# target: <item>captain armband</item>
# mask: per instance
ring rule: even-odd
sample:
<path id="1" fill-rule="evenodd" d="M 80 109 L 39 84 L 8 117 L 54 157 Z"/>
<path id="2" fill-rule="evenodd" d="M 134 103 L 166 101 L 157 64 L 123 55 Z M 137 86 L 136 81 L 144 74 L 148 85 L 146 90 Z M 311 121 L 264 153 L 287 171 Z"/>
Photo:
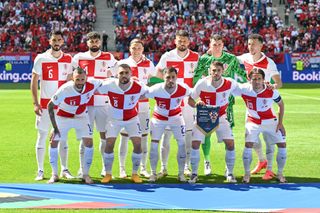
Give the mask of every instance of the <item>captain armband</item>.
<path id="1" fill-rule="evenodd" d="M 279 96 L 275 99 L 272 99 L 277 103 L 278 103 L 282 100 L 281 96 Z"/>

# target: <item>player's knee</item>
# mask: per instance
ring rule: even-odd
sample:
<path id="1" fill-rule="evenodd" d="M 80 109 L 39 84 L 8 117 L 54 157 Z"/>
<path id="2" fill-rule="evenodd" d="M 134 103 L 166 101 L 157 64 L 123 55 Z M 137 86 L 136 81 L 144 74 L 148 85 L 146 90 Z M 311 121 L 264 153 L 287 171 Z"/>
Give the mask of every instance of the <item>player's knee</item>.
<path id="1" fill-rule="evenodd" d="M 248 148 L 253 148 L 254 144 L 253 142 L 245 142 L 245 147 Z"/>
<path id="2" fill-rule="evenodd" d="M 232 151 L 234 150 L 234 141 L 232 140 L 225 140 L 225 145 L 227 150 Z"/>
<path id="3" fill-rule="evenodd" d="M 47 131 L 39 130 L 38 129 L 38 134 L 36 144 L 36 148 L 39 149 L 45 149 L 46 145 L 46 140 L 48 133 Z"/>
<path id="4" fill-rule="evenodd" d="M 280 148 L 286 148 L 286 143 L 277 143 L 277 147 Z"/>
<path id="5" fill-rule="evenodd" d="M 192 149 L 199 149 L 201 142 L 202 141 L 192 141 Z"/>

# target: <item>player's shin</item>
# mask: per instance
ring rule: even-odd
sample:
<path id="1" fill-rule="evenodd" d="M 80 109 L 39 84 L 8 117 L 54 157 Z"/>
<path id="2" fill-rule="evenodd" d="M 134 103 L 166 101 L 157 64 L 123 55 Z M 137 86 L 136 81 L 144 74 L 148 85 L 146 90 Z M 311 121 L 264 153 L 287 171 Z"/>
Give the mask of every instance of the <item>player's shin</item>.
<path id="1" fill-rule="evenodd" d="M 148 154 L 148 136 L 146 135 L 147 136 L 143 136 L 141 139 L 141 145 L 142 153 L 141 166 L 141 170 L 146 170 L 146 165 Z"/>
<path id="2" fill-rule="evenodd" d="M 178 148 L 177 159 L 178 163 L 179 175 L 183 175 L 184 173 L 184 166 L 186 163 L 186 155 L 185 144 L 183 140 L 179 141 L 178 142 Z"/>
<path id="3" fill-rule="evenodd" d="M 282 175 L 283 174 L 283 170 L 286 163 L 287 155 L 287 153 L 286 148 L 278 148 L 277 158 L 276 158 L 278 166 L 278 175 Z"/>
<path id="4" fill-rule="evenodd" d="M 191 160 L 192 174 L 198 174 L 198 170 L 200 158 L 200 153 L 199 149 L 193 149 L 192 147 L 191 152 Z"/>
<path id="5" fill-rule="evenodd" d="M 159 156 L 158 151 L 158 142 L 151 142 L 150 149 L 150 159 L 151 171 L 152 175 L 156 175 L 157 174 L 156 170 Z"/>
<path id="6" fill-rule="evenodd" d="M 161 171 L 167 170 L 167 166 L 168 160 L 170 149 L 170 141 L 172 134 L 173 133 L 169 130 L 165 130 L 164 133 L 161 144 Z"/>
<path id="7" fill-rule="evenodd" d="M 201 145 L 202 147 L 203 152 L 205 160 L 206 161 L 210 162 L 210 154 L 211 144 L 211 140 L 210 142 L 211 134 L 210 136 L 206 136 L 205 139 L 204 143 Z"/>
<path id="8" fill-rule="evenodd" d="M 139 169 L 141 161 L 142 154 L 141 153 L 137 153 L 133 152 L 132 155 L 132 174 L 137 174 L 137 172 Z"/>
<path id="9" fill-rule="evenodd" d="M 122 168 L 125 172 L 125 163 L 128 149 L 128 145 L 129 137 L 121 135 L 120 140 L 119 147 L 118 151 L 119 149 L 119 166 L 121 170 Z"/>
<path id="10" fill-rule="evenodd" d="M 275 145 L 273 144 L 268 143 L 270 142 L 266 142 L 266 149 L 267 165 L 267 170 L 273 171 L 272 170 L 273 165 L 274 149 Z"/>
<path id="11" fill-rule="evenodd" d="M 80 168 L 78 173 L 80 173 L 80 176 L 83 172 L 83 167 L 85 162 L 84 161 L 84 149 L 85 149 L 83 140 L 80 140 L 79 149 L 79 156 Z"/>
<path id="12" fill-rule="evenodd" d="M 114 159 L 114 154 L 113 152 L 111 153 L 104 153 L 104 162 L 106 174 L 112 174 L 112 167 Z"/>
<path id="13" fill-rule="evenodd" d="M 105 149 L 106 147 L 106 139 L 104 139 L 100 138 L 99 149 L 99 150 L 101 154 L 102 159 L 103 171 L 104 169 L 104 162 L 103 158 Z"/>
<path id="14" fill-rule="evenodd" d="M 58 147 L 59 145 L 59 151 L 61 166 L 61 170 L 63 171 L 68 169 L 68 146 L 67 141 L 60 141 Z"/>
<path id="15" fill-rule="evenodd" d="M 190 130 L 188 131 L 186 131 L 185 140 L 186 157 L 185 164 L 187 169 L 189 168 L 190 162 L 191 152 L 192 136 L 192 131 Z"/>
<path id="16" fill-rule="evenodd" d="M 59 149 L 50 147 L 49 150 L 49 156 L 50 164 L 52 168 L 52 175 L 58 175 L 58 150 Z"/>
<path id="17" fill-rule="evenodd" d="M 258 138 L 258 142 L 256 143 L 254 143 L 253 147 L 258 157 L 259 161 L 259 162 L 263 162 L 265 159 L 264 154 L 262 148 L 262 143 L 260 138 Z"/>
<path id="18" fill-rule="evenodd" d="M 245 175 L 249 175 L 250 177 L 250 167 L 252 160 L 252 148 L 249 148 L 245 147 L 243 151 L 243 163 L 245 171 Z"/>
<path id="19" fill-rule="evenodd" d="M 47 131 L 38 130 L 38 132 L 36 144 L 36 156 L 38 167 L 38 171 L 44 171 L 44 162 L 45 154 L 46 144 L 46 140 L 48 133 Z"/>
<path id="20" fill-rule="evenodd" d="M 89 171 L 92 163 L 93 155 L 93 147 L 85 147 L 84 150 L 84 160 L 83 171 L 83 175 L 89 175 Z"/>
<path id="21" fill-rule="evenodd" d="M 225 160 L 226 162 L 227 171 L 227 175 L 229 175 L 233 174 L 234 165 L 235 163 L 235 150 L 226 150 Z"/>

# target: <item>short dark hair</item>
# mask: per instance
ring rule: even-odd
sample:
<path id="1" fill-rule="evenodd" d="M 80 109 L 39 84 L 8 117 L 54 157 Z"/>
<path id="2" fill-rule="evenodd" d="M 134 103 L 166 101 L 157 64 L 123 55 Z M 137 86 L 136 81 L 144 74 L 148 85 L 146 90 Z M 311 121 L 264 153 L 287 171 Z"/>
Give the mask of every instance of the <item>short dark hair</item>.
<path id="1" fill-rule="evenodd" d="M 90 40 L 97 39 L 101 40 L 101 37 L 100 33 L 96 32 L 97 31 L 92 31 L 93 32 L 89 32 L 87 35 L 87 39 Z"/>
<path id="2" fill-rule="evenodd" d="M 171 67 L 167 67 L 163 69 L 163 74 L 167 74 L 166 73 L 168 74 L 173 72 L 177 74 L 178 72 L 176 68 L 169 66 Z"/>
<path id="3" fill-rule="evenodd" d="M 55 35 L 58 35 L 63 36 L 63 35 L 62 31 L 58 30 L 52 30 L 49 35 L 49 39 L 50 38 Z"/>
<path id="4" fill-rule="evenodd" d="M 222 40 L 224 42 L 222 35 L 218 34 L 213 34 L 212 36 L 211 34 L 210 41 L 215 40 L 215 41 Z"/>
<path id="5" fill-rule="evenodd" d="M 179 36 L 184 37 L 188 37 L 189 39 L 189 35 L 188 31 L 184 30 L 178 30 L 175 35 L 176 37 Z"/>
<path id="6" fill-rule="evenodd" d="M 218 61 L 212 61 L 211 65 L 210 66 L 214 65 L 215 66 L 219 66 L 223 68 L 224 68 L 224 64 L 222 62 Z"/>
<path id="7" fill-rule="evenodd" d="M 138 43 L 142 45 L 143 47 L 144 45 L 144 44 L 142 40 L 138 38 L 134 38 L 134 39 L 130 41 L 130 46 L 133 44 Z"/>
<path id="8" fill-rule="evenodd" d="M 251 34 L 250 36 L 249 34 L 248 40 L 251 39 L 257 40 L 262 43 L 263 43 L 264 39 L 263 38 L 260 34 Z"/>
<path id="9" fill-rule="evenodd" d="M 264 80 L 265 78 L 265 74 L 263 70 L 258 68 L 253 68 L 250 72 L 248 76 L 249 78 L 250 79 L 251 79 L 253 74 L 261 74 Z"/>
<path id="10" fill-rule="evenodd" d="M 80 74 L 87 74 L 85 70 L 82 68 L 78 66 L 79 67 L 74 68 L 73 73 Z"/>
<path id="11" fill-rule="evenodd" d="M 127 70 L 130 70 L 131 72 L 131 68 L 128 64 L 122 63 L 123 64 L 119 64 L 118 68 L 122 67 L 123 68 Z"/>

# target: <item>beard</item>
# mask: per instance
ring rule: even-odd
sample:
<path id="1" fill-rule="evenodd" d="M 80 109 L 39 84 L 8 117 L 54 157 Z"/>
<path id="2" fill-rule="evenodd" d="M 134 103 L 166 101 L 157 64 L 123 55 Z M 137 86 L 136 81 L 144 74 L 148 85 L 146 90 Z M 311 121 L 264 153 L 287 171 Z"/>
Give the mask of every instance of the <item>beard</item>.
<path id="1" fill-rule="evenodd" d="M 56 51 L 60 51 L 61 49 L 62 48 L 58 45 L 54 45 L 56 46 L 51 46 L 52 50 Z"/>
<path id="2" fill-rule="evenodd" d="M 185 46 L 179 46 L 177 49 L 182 52 L 187 50 L 187 47 Z"/>
<path id="3" fill-rule="evenodd" d="M 129 83 L 130 80 L 127 78 L 123 78 L 119 81 L 121 84 L 125 84 Z"/>
<path id="4" fill-rule="evenodd" d="M 88 49 L 92 52 L 98 52 L 100 49 L 100 47 L 92 47 Z"/>

